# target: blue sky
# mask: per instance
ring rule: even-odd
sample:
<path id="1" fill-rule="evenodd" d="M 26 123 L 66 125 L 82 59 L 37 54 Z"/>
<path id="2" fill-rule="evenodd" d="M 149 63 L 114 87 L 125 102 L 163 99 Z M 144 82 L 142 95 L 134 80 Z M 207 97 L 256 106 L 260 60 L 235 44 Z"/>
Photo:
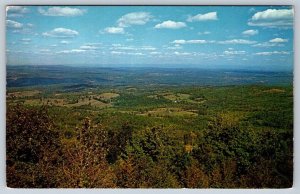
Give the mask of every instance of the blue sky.
<path id="1" fill-rule="evenodd" d="M 63 65 L 119 67 L 130 66 L 151 67 L 190 67 L 216 69 L 289 70 L 293 70 L 293 8 L 288 6 L 8 6 L 7 10 L 6 25 L 6 49 L 8 65 Z"/>

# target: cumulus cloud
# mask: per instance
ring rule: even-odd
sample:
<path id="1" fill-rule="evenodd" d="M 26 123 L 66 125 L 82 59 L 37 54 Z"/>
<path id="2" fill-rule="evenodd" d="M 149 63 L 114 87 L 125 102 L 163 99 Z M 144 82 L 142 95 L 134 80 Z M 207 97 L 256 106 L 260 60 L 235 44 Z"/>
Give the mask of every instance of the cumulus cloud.
<path id="1" fill-rule="evenodd" d="M 203 31 L 205 32 L 198 32 L 198 35 L 207 35 L 212 33 L 208 31 Z"/>
<path id="2" fill-rule="evenodd" d="M 31 23 L 27 23 L 26 26 L 30 28 L 32 28 L 34 25 Z"/>
<path id="3" fill-rule="evenodd" d="M 124 34 L 125 33 L 123 28 L 121 27 L 108 27 L 104 29 L 105 34 L 106 33 L 113 34 Z"/>
<path id="4" fill-rule="evenodd" d="M 7 6 L 6 9 L 7 13 L 7 17 L 22 17 L 25 15 L 23 14 L 29 13 L 29 9 L 23 6 Z"/>
<path id="5" fill-rule="evenodd" d="M 117 21 L 117 26 L 115 27 L 108 27 L 103 30 L 105 31 L 99 31 L 100 33 L 119 34 L 124 34 L 125 32 L 124 28 L 131 27 L 129 26 L 136 25 L 143 25 L 147 23 L 153 17 L 150 13 L 146 12 L 134 12 L 123 15 L 121 18 L 120 17 Z"/>
<path id="6" fill-rule="evenodd" d="M 217 13 L 218 12 L 208 12 L 210 13 L 202 14 L 198 14 L 194 16 L 189 16 L 187 20 L 188 22 L 201 21 L 205 21 L 218 20 Z"/>
<path id="7" fill-rule="evenodd" d="M 39 52 L 43 53 L 47 53 L 51 51 L 48 49 L 40 49 Z"/>
<path id="8" fill-rule="evenodd" d="M 275 43 L 283 43 L 288 42 L 288 39 L 276 38 L 272 39 L 268 42 Z"/>
<path id="9" fill-rule="evenodd" d="M 283 42 L 284 43 L 288 42 L 288 39 L 279 38 L 275 38 L 270 40 L 269 41 L 256 44 L 252 45 L 254 47 L 276 47 L 276 46 L 280 47 L 284 46 Z"/>
<path id="10" fill-rule="evenodd" d="M 155 27 L 153 28 L 159 29 L 163 28 L 170 29 L 178 29 L 186 27 L 186 24 L 183 22 L 177 22 L 169 20 L 168 20 L 166 21 L 165 21 L 159 24 L 155 25 Z"/>
<path id="11" fill-rule="evenodd" d="M 82 45 L 84 46 L 80 46 L 80 49 L 85 50 L 95 50 L 99 48 L 95 46 L 86 45 Z"/>
<path id="12" fill-rule="evenodd" d="M 174 44 L 176 45 L 170 47 L 166 47 L 166 49 L 171 50 L 178 50 L 183 48 L 178 44 Z"/>
<path id="13" fill-rule="evenodd" d="M 120 44 L 112 44 L 112 48 L 109 49 L 114 50 L 133 50 L 137 51 L 141 50 L 148 51 L 155 51 L 156 49 L 155 47 L 149 46 L 124 46 Z"/>
<path id="14" fill-rule="evenodd" d="M 223 54 L 228 55 L 241 55 L 246 54 L 246 51 L 238 51 L 231 50 L 227 51 L 224 51 Z"/>
<path id="15" fill-rule="evenodd" d="M 192 55 L 192 53 L 186 52 L 179 52 L 175 51 L 174 54 L 178 56 L 187 56 Z"/>
<path id="16" fill-rule="evenodd" d="M 6 20 L 6 26 L 9 28 L 15 29 L 19 29 L 23 27 L 23 24 L 15 21 L 10 20 Z"/>
<path id="17" fill-rule="evenodd" d="M 152 51 L 156 50 L 156 48 L 151 46 L 143 46 L 137 49 L 148 51 Z"/>
<path id="18" fill-rule="evenodd" d="M 248 25 L 253 26 L 257 26 L 273 28 L 276 27 L 280 28 L 289 27 L 293 25 L 293 18 L 294 12 L 293 14 L 293 9 L 267 9 L 267 10 L 255 13 L 250 20 L 249 19 Z"/>
<path id="19" fill-rule="evenodd" d="M 125 54 L 125 52 L 117 51 L 111 51 L 111 54 L 116 55 Z"/>
<path id="20" fill-rule="evenodd" d="M 253 41 L 242 39 L 233 39 L 231 40 L 220 41 L 217 43 L 222 44 L 255 44 L 256 42 L 257 41 Z"/>
<path id="21" fill-rule="evenodd" d="M 205 40 L 175 40 L 172 42 L 170 43 L 177 44 L 204 44 L 209 42 Z"/>
<path id="22" fill-rule="evenodd" d="M 116 55 L 128 55 L 141 56 L 146 55 L 140 52 L 130 52 L 116 51 L 111 51 L 111 54 Z"/>
<path id="23" fill-rule="evenodd" d="M 180 40 L 175 40 L 169 43 L 181 45 L 186 44 L 217 44 L 255 44 L 256 42 L 257 41 L 253 41 L 242 39 L 236 39 L 220 41 L 210 40 L 188 40 L 178 39 Z"/>
<path id="24" fill-rule="evenodd" d="M 86 52 L 86 50 L 80 49 L 70 49 L 72 50 L 68 50 L 58 51 L 57 54 L 67 54 L 78 53 L 82 53 Z"/>
<path id="25" fill-rule="evenodd" d="M 284 46 L 283 42 L 284 43 L 288 42 L 288 39 L 279 38 L 275 38 L 268 41 L 269 42 L 264 42 L 252 45 L 254 47 L 276 47 L 276 46 L 280 47 Z"/>
<path id="26" fill-rule="evenodd" d="M 63 40 L 59 42 L 62 44 L 69 44 L 71 42 L 69 41 Z"/>
<path id="27" fill-rule="evenodd" d="M 267 42 L 264 42 L 260 43 L 252 45 L 254 47 L 270 47 L 281 46 L 285 46 L 283 44 L 273 43 Z"/>
<path id="28" fill-rule="evenodd" d="M 151 55 L 157 55 L 161 54 L 161 52 L 150 52 Z"/>
<path id="29" fill-rule="evenodd" d="M 21 41 L 28 42 L 32 41 L 31 40 L 30 38 L 24 38 L 22 39 L 21 40 Z"/>
<path id="30" fill-rule="evenodd" d="M 136 53 L 128 53 L 126 54 L 132 55 L 141 56 L 145 55 L 145 54 L 138 52 Z"/>
<path id="31" fill-rule="evenodd" d="M 77 31 L 69 29 L 63 28 L 56 28 L 48 32 L 44 32 L 43 35 L 44 36 L 52 37 L 63 38 L 71 38 L 77 36 L 79 33 Z"/>
<path id="32" fill-rule="evenodd" d="M 259 52 L 254 54 L 257 55 L 266 56 L 275 55 L 289 55 L 290 53 L 291 52 L 281 51 L 273 51 L 269 52 Z"/>
<path id="33" fill-rule="evenodd" d="M 146 12 L 134 12 L 121 16 L 123 17 L 119 18 L 117 22 L 119 27 L 128 27 L 134 25 L 143 25 L 147 23 L 153 17 L 150 13 Z"/>
<path id="34" fill-rule="evenodd" d="M 96 43 L 85 43 L 85 45 L 90 46 L 98 46 L 103 44 L 99 42 L 94 42 Z"/>
<path id="35" fill-rule="evenodd" d="M 26 45 L 30 44 L 31 40 L 30 38 L 23 38 L 20 40 L 22 44 Z"/>
<path id="36" fill-rule="evenodd" d="M 34 26 L 33 24 L 29 23 L 25 24 L 24 22 L 24 24 L 16 21 L 10 20 L 6 20 L 6 25 L 7 29 L 11 30 L 13 33 L 30 34 L 34 34 L 34 31 L 33 33 L 32 29 Z"/>
<path id="37" fill-rule="evenodd" d="M 7 6 L 6 11 L 12 13 L 21 13 L 25 14 L 23 13 L 28 13 L 29 11 L 29 9 L 23 6 Z"/>
<path id="38" fill-rule="evenodd" d="M 86 11 L 81 9 L 76 8 L 64 7 L 51 7 L 47 9 L 44 9 L 40 7 L 39 6 L 38 11 L 39 13 L 45 16 L 65 16 L 70 17 L 79 16 L 83 15 Z"/>
<path id="39" fill-rule="evenodd" d="M 241 33 L 244 35 L 249 36 L 257 35 L 259 33 L 258 30 L 247 30 Z"/>

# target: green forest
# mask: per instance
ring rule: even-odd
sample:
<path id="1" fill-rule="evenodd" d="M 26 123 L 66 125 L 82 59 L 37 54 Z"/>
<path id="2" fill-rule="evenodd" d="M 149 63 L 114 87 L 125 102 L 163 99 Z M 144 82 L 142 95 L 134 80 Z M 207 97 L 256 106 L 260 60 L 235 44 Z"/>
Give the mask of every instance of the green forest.
<path id="1" fill-rule="evenodd" d="M 105 89 L 96 89 L 71 93 L 52 94 L 47 91 L 26 90 L 19 92 L 8 92 L 7 123 L 7 183 L 9 187 L 20 187 L 99 188 L 258 188 L 284 188 L 292 186 L 293 174 L 293 88 L 288 86 L 282 87 L 252 86 L 201 87 L 153 87 L 149 89 L 120 87 L 109 92 Z M 79 106 L 68 106 L 86 101 Z M 97 98 L 95 94 L 103 94 Z M 95 101 L 104 103 L 98 105 Z M 60 100 L 66 101 L 64 105 Z"/>

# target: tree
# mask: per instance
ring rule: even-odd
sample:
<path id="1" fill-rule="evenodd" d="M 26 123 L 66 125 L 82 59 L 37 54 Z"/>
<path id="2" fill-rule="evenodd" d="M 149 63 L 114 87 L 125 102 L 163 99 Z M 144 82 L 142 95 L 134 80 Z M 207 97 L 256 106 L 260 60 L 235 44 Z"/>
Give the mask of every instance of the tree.
<path id="1" fill-rule="evenodd" d="M 110 166 L 106 161 L 107 145 L 107 133 L 104 129 L 100 128 L 95 128 L 91 127 L 91 120 L 87 117 L 85 119 L 82 127 L 78 129 L 78 135 L 76 140 L 68 145 L 68 144 L 65 145 L 64 154 L 64 159 L 62 169 L 60 187 L 81 188 L 96 188 L 94 187 L 103 188 L 109 187 L 107 188 L 115 187 L 115 177 L 113 172 Z"/>
<path id="2" fill-rule="evenodd" d="M 30 109 L 20 105 L 15 106 L 8 106 L 7 115 L 7 131 L 6 135 L 7 155 L 7 183 L 9 187 L 58 187 L 56 180 L 59 166 L 61 161 L 59 157 L 61 153 L 61 145 L 59 139 L 59 134 L 56 130 L 51 118 L 49 117 L 46 106 L 36 109 Z"/>
<path id="3" fill-rule="evenodd" d="M 109 131 L 108 134 L 108 144 L 107 142 L 108 148 L 108 153 L 106 157 L 107 161 L 111 164 L 115 163 L 119 156 L 127 156 L 126 146 L 132 141 L 132 137 L 133 129 L 131 125 L 127 123 L 126 123 L 124 124 L 123 124 L 120 131 Z"/>

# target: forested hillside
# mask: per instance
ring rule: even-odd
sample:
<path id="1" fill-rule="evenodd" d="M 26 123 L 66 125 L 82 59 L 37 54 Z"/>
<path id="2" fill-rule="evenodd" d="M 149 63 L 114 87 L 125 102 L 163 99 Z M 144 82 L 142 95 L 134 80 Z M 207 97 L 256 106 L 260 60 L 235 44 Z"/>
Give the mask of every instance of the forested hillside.
<path id="1" fill-rule="evenodd" d="M 168 86 L 160 87 L 119 87 L 112 89 L 84 89 L 78 92 L 49 92 L 50 89 L 44 90 L 28 88 L 21 90 L 8 92 L 7 103 L 7 181 L 9 187 L 57 187 L 70 188 L 74 187 L 153 188 L 269 188 L 284 188 L 292 186 L 293 176 L 293 91 L 291 86 L 270 86 L 248 85 L 250 86 L 202 87 L 189 86 L 175 87 Z"/>

